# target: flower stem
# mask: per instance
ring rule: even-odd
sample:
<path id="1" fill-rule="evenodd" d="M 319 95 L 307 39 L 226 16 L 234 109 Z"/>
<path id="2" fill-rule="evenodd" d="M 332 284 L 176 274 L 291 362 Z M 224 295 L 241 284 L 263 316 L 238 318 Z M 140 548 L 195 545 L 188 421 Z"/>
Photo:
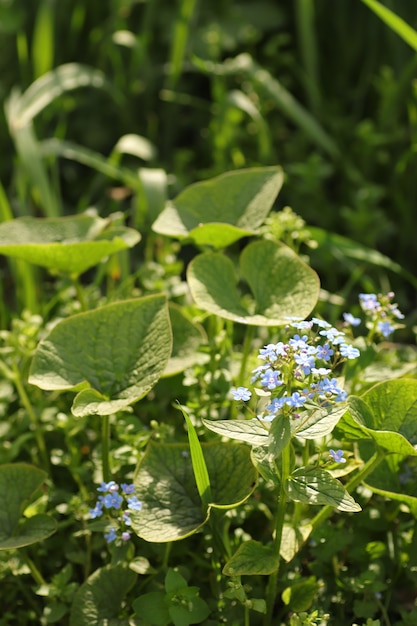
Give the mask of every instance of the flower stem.
<path id="1" fill-rule="evenodd" d="M 50 471 L 50 462 L 45 441 L 42 430 L 40 427 L 38 419 L 27 394 L 21 378 L 21 374 L 17 365 L 13 363 L 13 382 L 14 382 L 19 395 L 20 400 L 28 415 L 33 427 L 38 448 L 44 469 L 49 473 Z"/>
<path id="2" fill-rule="evenodd" d="M 278 506 L 275 521 L 274 546 L 274 551 L 277 555 L 278 559 L 278 565 L 276 571 L 271 574 L 269 578 L 266 594 L 267 612 L 264 618 L 263 626 L 271 626 L 273 623 L 273 614 L 277 591 L 277 584 L 280 566 L 280 550 L 286 510 L 287 497 L 285 489 L 285 485 L 290 472 L 290 447 L 288 444 L 282 452 L 281 459 L 281 479 Z"/>

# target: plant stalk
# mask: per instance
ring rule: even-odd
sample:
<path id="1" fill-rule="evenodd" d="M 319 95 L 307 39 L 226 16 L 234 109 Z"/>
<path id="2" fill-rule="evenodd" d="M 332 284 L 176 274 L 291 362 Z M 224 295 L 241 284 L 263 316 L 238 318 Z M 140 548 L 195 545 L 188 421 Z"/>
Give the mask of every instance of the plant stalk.
<path id="1" fill-rule="evenodd" d="M 277 585 L 280 566 L 280 550 L 286 510 L 287 496 L 285 486 L 288 477 L 290 473 L 290 447 L 288 444 L 282 452 L 281 460 L 282 460 L 280 489 L 278 506 L 275 521 L 274 546 L 274 550 L 278 558 L 278 565 L 275 572 L 270 575 L 267 588 L 266 595 L 267 612 L 264 618 L 263 626 L 272 626 L 273 622 L 273 614 L 277 592 Z"/>

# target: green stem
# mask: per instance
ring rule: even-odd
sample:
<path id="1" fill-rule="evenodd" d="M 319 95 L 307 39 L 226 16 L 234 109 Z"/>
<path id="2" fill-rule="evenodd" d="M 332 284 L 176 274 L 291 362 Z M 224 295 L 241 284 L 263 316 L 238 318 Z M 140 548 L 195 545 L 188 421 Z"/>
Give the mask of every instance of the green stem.
<path id="1" fill-rule="evenodd" d="M 346 491 L 349 493 L 353 492 L 359 485 L 382 461 L 386 455 L 382 449 L 378 448 L 375 453 L 364 465 L 358 472 L 345 486 Z M 334 511 L 334 507 L 327 505 L 311 520 L 312 532 L 314 532 Z"/>
<path id="2" fill-rule="evenodd" d="M 254 326 L 248 325 L 246 329 L 245 334 L 244 340 L 242 348 L 242 356 L 241 363 L 238 380 L 238 386 L 243 385 L 245 381 L 247 363 L 251 353 L 253 334 L 254 336 Z"/>
<path id="3" fill-rule="evenodd" d="M 41 585 L 46 585 L 46 582 L 34 563 L 27 554 L 25 550 L 21 548 L 21 554 L 23 558 L 31 573 L 32 577 L 36 583 L 36 584 Z"/>
<path id="4" fill-rule="evenodd" d="M 86 300 L 84 291 L 82 286 L 77 275 L 72 275 L 71 278 L 73 285 L 75 289 L 78 300 L 81 306 L 82 311 L 87 311 L 88 309 L 87 302 Z"/>
<path id="5" fill-rule="evenodd" d="M 36 440 L 44 468 L 49 474 L 50 470 L 50 463 L 46 445 L 45 442 L 42 429 L 41 429 L 35 412 L 32 406 L 22 381 L 21 375 L 16 363 L 13 363 L 13 380 L 17 389 L 21 403 L 25 409 L 33 426 Z"/>
<path id="6" fill-rule="evenodd" d="M 102 417 L 102 439 L 101 443 L 102 451 L 102 466 L 103 482 L 109 482 L 111 474 L 110 469 L 110 416 L 106 415 Z"/>
<path id="7" fill-rule="evenodd" d="M 282 452 L 281 461 L 282 459 L 280 489 L 278 505 L 275 521 L 274 550 L 278 557 L 278 565 L 276 571 L 270 575 L 267 588 L 266 594 L 267 612 L 264 618 L 263 626 L 271 626 L 273 622 L 273 613 L 277 592 L 277 585 L 280 566 L 280 550 L 286 510 L 287 497 L 285 489 L 285 485 L 290 472 L 290 456 L 291 450 L 288 444 Z"/>

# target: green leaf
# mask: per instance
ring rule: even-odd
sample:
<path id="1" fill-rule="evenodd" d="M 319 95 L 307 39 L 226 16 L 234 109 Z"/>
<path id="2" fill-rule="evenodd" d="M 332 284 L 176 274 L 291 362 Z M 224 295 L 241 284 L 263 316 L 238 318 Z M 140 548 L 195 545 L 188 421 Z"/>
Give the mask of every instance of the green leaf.
<path id="1" fill-rule="evenodd" d="M 315 577 L 312 576 L 304 580 L 298 581 L 284 589 L 281 595 L 283 601 L 288 607 L 292 611 L 296 612 L 307 611 L 311 606 L 318 593 L 320 586 Z"/>
<path id="2" fill-rule="evenodd" d="M 312 526 L 308 524 L 304 525 L 298 525 L 294 527 L 288 524 L 284 524 L 283 529 L 280 548 L 280 555 L 286 562 L 290 562 L 303 546 L 313 530 Z"/>
<path id="3" fill-rule="evenodd" d="M 58 323 L 36 349 L 30 372 L 29 382 L 45 390 L 68 390 L 81 391 L 74 401 L 73 412 L 77 417 L 91 414 L 108 415 L 137 401 L 149 392 L 164 371 L 171 349 L 171 332 L 165 295 L 156 295 L 106 305 L 98 309 L 69 317 Z"/>
<path id="4" fill-rule="evenodd" d="M 83 215 L 71 217 L 49 218 L 33 218 L 29 217 L 19 218 L 0 224 L 0 254 L 22 259 L 47 268 L 53 271 L 76 275 L 80 274 L 97 264 L 104 258 L 121 250 L 134 246 L 140 239 L 140 234 L 133 229 L 116 226 L 107 220 L 95 216 Z"/>
<path id="5" fill-rule="evenodd" d="M 23 516 L 23 512 L 37 492 L 42 486 L 47 476 L 45 472 L 35 467 L 21 463 L 0 465 L 0 494 L 2 505 L 0 512 L 0 550 L 7 550 L 27 546 L 45 539 L 56 531 L 56 523 L 50 516 L 43 514 L 34 515 L 26 520 Z"/>
<path id="6" fill-rule="evenodd" d="M 218 434 L 235 440 L 242 441 L 254 446 L 262 446 L 268 444 L 268 437 L 269 431 L 258 419 L 244 420 L 207 420 L 203 419 L 203 424 L 210 430 Z"/>
<path id="7" fill-rule="evenodd" d="M 201 505 L 201 500 L 197 489 L 188 446 L 177 444 L 157 444 L 151 443 L 138 466 L 134 480 L 137 496 L 143 503 L 142 510 L 137 514 L 132 515 L 132 527 L 138 536 L 150 542 L 163 542 L 181 539 L 194 533 L 207 521 L 211 507 L 220 508 L 233 508 L 248 498 L 255 487 L 257 475 L 251 462 L 248 447 L 227 443 L 201 444 L 209 475 L 213 501 L 208 508 Z"/>
<path id="8" fill-rule="evenodd" d="M 311 411 L 306 411 L 301 414 L 300 418 L 291 420 L 291 426 L 292 434 L 308 439 L 315 439 L 330 434 L 341 418 L 347 412 L 347 406 L 343 403 L 341 406 L 337 405 L 333 407 L 327 408 L 315 409 Z"/>
<path id="9" fill-rule="evenodd" d="M 136 614 L 146 623 L 152 624 L 152 626 L 167 626 L 170 622 L 170 617 L 168 609 L 168 604 L 165 599 L 165 595 L 161 592 L 156 591 L 141 595 L 133 602 L 132 607 Z"/>
<path id="10" fill-rule="evenodd" d="M 223 569 L 223 573 L 228 576 L 255 575 L 267 575 L 271 574 L 277 570 L 279 563 L 279 558 L 277 553 L 270 547 L 253 540 L 248 540 L 241 544 L 239 548 L 227 563 Z"/>
<path id="11" fill-rule="evenodd" d="M 290 420 L 288 416 L 278 415 L 271 423 L 269 434 L 269 444 L 268 449 L 273 458 L 276 459 L 289 442 L 291 438 L 291 431 Z"/>
<path id="12" fill-rule="evenodd" d="M 187 279 L 191 293 L 197 305 L 202 309 L 221 317 L 242 323 L 255 325 L 272 326 L 287 324 L 290 317 L 304 318 L 311 312 L 317 301 L 319 293 L 319 280 L 316 273 L 299 258 L 290 248 L 276 242 L 264 240 L 248 244 L 240 256 L 241 277 L 247 281 L 252 293 L 244 296 L 238 289 L 238 279 L 232 261 L 221 253 L 207 253 L 198 255 L 188 266 Z"/>
<path id="13" fill-rule="evenodd" d="M 201 361 L 206 356 L 198 352 L 198 350 L 202 343 L 207 343 L 207 337 L 204 330 L 201 326 L 196 324 L 183 314 L 180 307 L 170 303 L 169 306 L 169 312 L 172 330 L 173 340 L 172 352 L 163 374 L 164 377 L 171 376 L 183 371 Z"/>
<path id="14" fill-rule="evenodd" d="M 403 455 L 417 456 L 416 446 L 417 442 L 417 381 L 413 379 L 400 379 L 396 380 L 385 381 L 374 386 L 360 398 L 353 396 L 349 399 L 349 414 L 342 419 L 339 426 L 346 436 L 355 439 L 371 438 L 377 445 L 391 453 Z"/>
<path id="15" fill-rule="evenodd" d="M 260 445 L 252 447 L 251 452 L 251 458 L 255 467 L 261 476 L 267 481 L 271 481 L 272 484 L 278 486 L 280 482 L 277 473 L 274 455 L 269 450 L 269 445 Z"/>
<path id="16" fill-rule="evenodd" d="M 113 618 L 116 625 L 128 624 L 127 620 L 122 622 L 118 620 L 123 600 L 136 581 L 137 575 L 124 564 L 119 564 L 114 566 L 108 565 L 95 571 L 81 586 L 76 592 L 70 614 L 70 626 L 101 626 L 105 623 L 111 625 Z"/>
<path id="17" fill-rule="evenodd" d="M 417 498 L 415 494 L 414 482 L 402 482 L 402 476 L 410 458 L 417 456 L 417 379 L 400 379 L 396 380 L 385 381 L 374 386 L 360 398 L 351 397 L 350 402 L 350 418 L 358 428 L 364 432 L 358 445 L 360 456 L 366 461 L 374 452 L 374 445 L 369 441 L 364 441 L 365 436 L 373 440 L 375 444 L 386 451 L 388 455 L 366 479 L 366 485 L 374 492 L 391 499 L 401 502 L 409 507 L 413 515 L 417 518 Z"/>
<path id="18" fill-rule="evenodd" d="M 186 421 L 193 469 L 197 487 L 203 505 L 208 506 L 212 499 L 211 492 L 210 481 L 201 445 L 196 430 L 183 406 L 179 406 L 180 409 Z"/>
<path id="19" fill-rule="evenodd" d="M 163 210 L 154 223 L 152 228 L 157 233 L 174 237 L 189 238 L 199 245 L 210 245 L 216 248 L 223 248 L 243 237 L 254 234 L 267 216 L 282 185 L 283 175 L 281 167 L 266 167 L 228 172 L 212 179 L 191 185 L 182 192 Z"/>
<path id="20" fill-rule="evenodd" d="M 305 468 L 297 468 L 291 475 L 287 482 L 287 489 L 289 497 L 296 502 L 301 502 L 316 505 L 329 505 L 343 511 L 352 512 L 356 512 L 362 509 L 349 494 L 338 480 L 332 477 L 328 471 L 318 468 Z"/>

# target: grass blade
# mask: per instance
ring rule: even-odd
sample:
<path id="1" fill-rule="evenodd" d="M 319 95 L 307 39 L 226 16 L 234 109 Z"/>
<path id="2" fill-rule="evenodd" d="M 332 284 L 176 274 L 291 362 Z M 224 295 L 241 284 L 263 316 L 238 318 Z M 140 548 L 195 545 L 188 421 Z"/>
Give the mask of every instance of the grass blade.
<path id="1" fill-rule="evenodd" d="M 186 421 L 193 469 L 199 494 L 204 505 L 207 507 L 212 500 L 211 493 L 210 481 L 202 449 L 195 429 L 184 407 L 178 404 L 178 407 L 181 411 Z"/>
<path id="2" fill-rule="evenodd" d="M 368 6 L 382 21 L 412 48 L 417 52 L 417 31 L 408 24 L 399 16 L 376 0 L 362 0 L 362 2 Z"/>

